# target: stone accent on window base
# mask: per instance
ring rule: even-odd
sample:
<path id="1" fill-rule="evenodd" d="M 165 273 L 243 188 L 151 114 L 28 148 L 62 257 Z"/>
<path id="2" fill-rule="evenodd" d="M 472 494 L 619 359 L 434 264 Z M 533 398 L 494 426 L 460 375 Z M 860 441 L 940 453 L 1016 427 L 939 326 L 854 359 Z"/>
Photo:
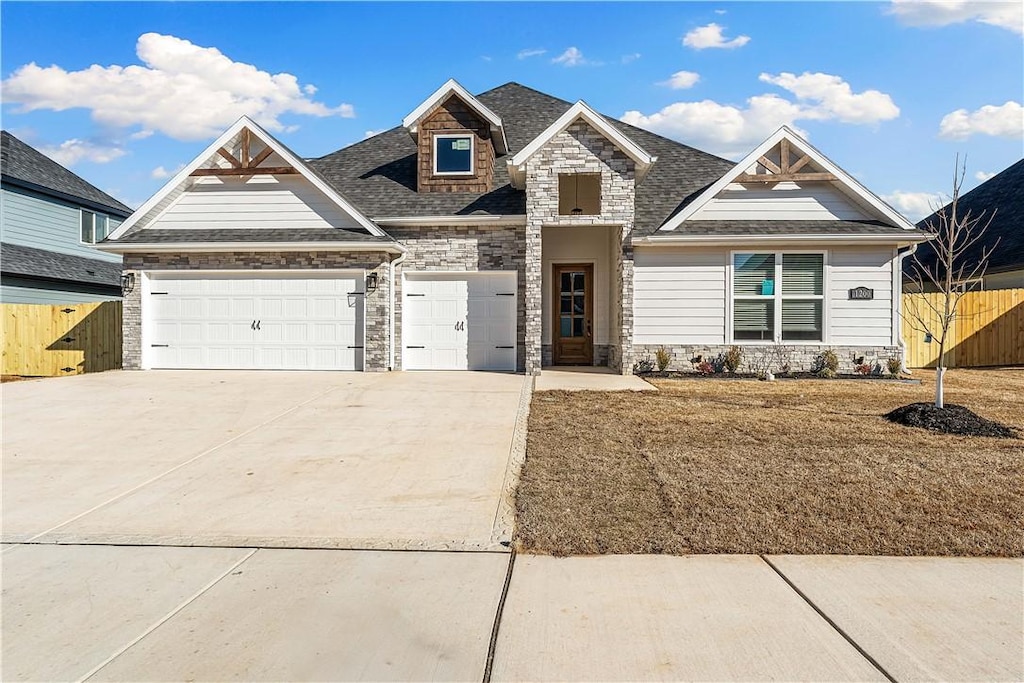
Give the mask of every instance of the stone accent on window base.
<path id="1" fill-rule="evenodd" d="M 820 353 L 827 349 L 833 350 L 839 359 L 839 372 L 846 374 L 853 373 L 858 359 L 864 358 L 862 362 L 872 365 L 874 372 L 886 373 L 886 363 L 891 358 L 900 358 L 899 346 L 839 346 L 824 344 L 820 345 L 739 345 L 743 352 L 743 362 L 740 368 L 741 373 L 750 372 L 749 360 L 761 355 L 779 352 L 794 372 L 814 371 Z M 656 353 L 661 347 L 671 352 L 669 371 L 696 372 L 697 357 L 711 361 L 728 352 L 732 345 L 675 345 L 641 344 L 633 346 L 634 362 L 648 361 L 656 367 Z M 772 370 L 778 372 L 777 367 Z"/>

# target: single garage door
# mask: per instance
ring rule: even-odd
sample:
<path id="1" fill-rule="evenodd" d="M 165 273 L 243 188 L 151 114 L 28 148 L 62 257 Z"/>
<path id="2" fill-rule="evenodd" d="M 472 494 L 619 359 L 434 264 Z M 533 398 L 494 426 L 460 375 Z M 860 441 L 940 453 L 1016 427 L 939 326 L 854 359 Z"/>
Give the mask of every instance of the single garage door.
<path id="1" fill-rule="evenodd" d="M 364 301 L 364 275 L 360 272 L 290 273 L 278 272 L 150 274 L 144 305 L 144 347 L 150 368 L 209 369 L 355 370 L 363 369 Z"/>
<path id="2" fill-rule="evenodd" d="M 403 285 L 402 343 L 403 347 L 403 368 L 409 370 L 489 370 L 512 371 L 516 370 L 517 304 L 517 287 L 516 272 L 496 272 L 438 273 L 407 273 Z"/>

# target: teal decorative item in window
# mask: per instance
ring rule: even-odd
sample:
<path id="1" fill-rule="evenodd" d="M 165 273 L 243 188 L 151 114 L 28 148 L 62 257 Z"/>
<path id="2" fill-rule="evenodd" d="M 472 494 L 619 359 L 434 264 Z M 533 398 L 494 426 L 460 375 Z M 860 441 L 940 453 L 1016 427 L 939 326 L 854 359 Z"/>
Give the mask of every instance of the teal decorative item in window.
<path id="1" fill-rule="evenodd" d="M 761 285 L 761 295 L 768 296 L 774 295 L 774 279 L 763 279 Z"/>

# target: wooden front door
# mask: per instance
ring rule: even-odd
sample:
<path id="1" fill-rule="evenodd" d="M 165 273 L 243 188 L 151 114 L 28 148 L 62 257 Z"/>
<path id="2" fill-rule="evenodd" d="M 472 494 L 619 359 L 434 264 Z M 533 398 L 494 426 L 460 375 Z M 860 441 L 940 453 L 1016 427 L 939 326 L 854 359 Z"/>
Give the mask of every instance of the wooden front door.
<path id="1" fill-rule="evenodd" d="M 591 365 L 593 361 L 593 266 L 578 264 L 554 264 L 553 269 L 552 289 L 553 297 L 553 363 L 557 365 Z"/>

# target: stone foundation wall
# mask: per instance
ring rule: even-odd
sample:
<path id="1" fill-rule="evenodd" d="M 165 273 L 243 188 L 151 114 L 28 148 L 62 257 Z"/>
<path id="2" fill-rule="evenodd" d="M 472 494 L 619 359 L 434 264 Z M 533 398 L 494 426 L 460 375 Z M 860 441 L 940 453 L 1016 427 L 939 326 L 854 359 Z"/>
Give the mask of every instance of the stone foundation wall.
<path id="1" fill-rule="evenodd" d="M 311 251 L 307 252 L 274 252 L 262 253 L 242 252 L 163 254 L 129 254 L 124 257 L 124 272 L 136 272 L 136 287 L 123 299 L 123 354 L 122 365 L 124 369 L 137 369 L 141 368 L 142 278 L 140 271 L 151 270 L 231 270 L 250 271 L 254 270 L 337 269 L 365 270 L 367 274 L 374 272 L 378 274 L 378 288 L 365 294 L 365 320 L 364 367 L 366 371 L 387 371 L 389 362 L 389 333 L 390 283 L 388 279 L 388 260 L 394 256 L 383 252 L 368 252 L 344 253 Z"/>
<path id="2" fill-rule="evenodd" d="M 774 353 L 777 347 L 794 372 L 810 371 L 814 369 L 819 354 L 827 349 L 833 350 L 840 361 L 839 373 L 852 373 L 856 364 L 855 360 L 860 358 L 884 372 L 888 359 L 900 357 L 900 349 L 896 346 L 832 346 L 824 345 L 763 345 L 741 345 L 744 360 L 739 372 L 749 372 L 749 360 L 760 354 Z M 656 364 L 656 353 L 660 347 L 670 351 L 672 358 L 668 370 L 675 371 L 695 371 L 694 366 L 698 357 L 711 361 L 728 351 L 731 345 L 633 345 L 634 362 L 646 360 Z"/>

